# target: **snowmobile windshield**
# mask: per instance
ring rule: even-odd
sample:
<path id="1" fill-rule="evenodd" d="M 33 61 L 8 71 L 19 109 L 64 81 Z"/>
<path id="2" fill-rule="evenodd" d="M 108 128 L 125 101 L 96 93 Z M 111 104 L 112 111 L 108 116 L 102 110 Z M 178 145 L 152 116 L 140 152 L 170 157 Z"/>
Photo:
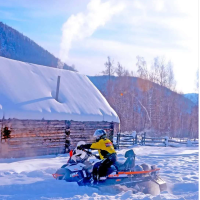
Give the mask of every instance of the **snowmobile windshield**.
<path id="1" fill-rule="evenodd" d="M 70 163 L 82 163 L 86 160 L 87 160 L 89 156 L 88 157 L 87 153 L 81 150 L 75 150 L 77 151 L 73 151 L 75 152 L 71 158 L 69 162 Z"/>
<path id="2" fill-rule="evenodd" d="M 86 160 L 87 160 L 89 156 L 88 156 L 86 152 L 76 148 L 79 147 L 77 146 L 83 145 L 86 143 L 83 141 L 79 141 L 81 142 L 78 142 L 76 147 L 73 152 L 73 156 L 72 154 L 70 161 L 69 159 L 69 163 L 82 163 Z"/>

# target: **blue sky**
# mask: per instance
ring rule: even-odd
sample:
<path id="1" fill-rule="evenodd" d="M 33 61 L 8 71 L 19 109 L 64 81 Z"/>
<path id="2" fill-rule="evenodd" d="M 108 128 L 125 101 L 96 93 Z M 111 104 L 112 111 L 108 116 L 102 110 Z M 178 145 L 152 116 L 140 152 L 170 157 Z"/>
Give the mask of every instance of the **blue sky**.
<path id="1" fill-rule="evenodd" d="M 120 62 L 123 66 L 136 73 L 136 56 L 140 55 L 144 57 L 150 67 L 154 57 L 158 56 L 165 57 L 166 62 L 171 60 L 174 67 L 175 77 L 177 81 L 177 90 L 185 93 L 194 92 L 195 86 L 195 78 L 198 67 L 198 0 L 122 0 L 124 1 L 116 0 L 49 0 L 10 0 L 8 1 L 0 0 L 0 20 L 10 26 L 27 36 L 68 64 L 74 64 L 78 71 L 84 74 L 91 75 L 101 74 L 99 73 L 104 70 L 104 64 L 108 55 L 115 61 L 114 63 Z"/>

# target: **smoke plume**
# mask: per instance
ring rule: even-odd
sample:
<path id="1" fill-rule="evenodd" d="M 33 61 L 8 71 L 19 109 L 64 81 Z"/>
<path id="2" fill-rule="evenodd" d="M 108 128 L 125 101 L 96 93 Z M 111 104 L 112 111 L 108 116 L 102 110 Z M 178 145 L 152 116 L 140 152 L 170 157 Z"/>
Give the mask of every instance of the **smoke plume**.
<path id="1" fill-rule="evenodd" d="M 99 0 L 91 0 L 88 4 L 86 13 L 81 12 L 76 15 L 71 15 L 68 19 L 64 24 L 62 28 L 62 38 L 60 48 L 60 57 L 63 62 L 66 62 L 68 57 L 68 53 L 72 45 L 72 42 L 75 41 L 81 40 L 92 35 L 98 27 L 103 26 L 116 14 L 123 10 L 124 8 L 124 4 L 120 3 L 119 4 L 116 0 L 112 0 L 104 2 L 104 3 Z"/>

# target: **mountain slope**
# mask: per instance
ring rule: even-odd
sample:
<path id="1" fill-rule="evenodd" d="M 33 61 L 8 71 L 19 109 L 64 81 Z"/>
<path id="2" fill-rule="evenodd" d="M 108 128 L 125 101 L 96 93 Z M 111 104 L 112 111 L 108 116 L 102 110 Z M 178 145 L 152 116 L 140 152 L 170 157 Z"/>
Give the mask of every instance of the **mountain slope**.
<path id="1" fill-rule="evenodd" d="M 60 61 L 59 59 L 55 57 L 50 53 L 41 47 L 33 41 L 19 32 L 12 28 L 0 22 L 0 56 L 12 59 L 21 61 L 26 62 L 42 65 L 53 67 L 57 67 L 57 66 Z M 66 69 L 70 70 L 75 71 L 74 68 L 64 64 L 63 68 Z"/>
<path id="2" fill-rule="evenodd" d="M 109 80 L 109 76 L 105 75 L 101 76 L 88 76 L 88 77 L 95 86 L 103 93 L 107 95 L 107 85 Z M 183 95 L 179 94 L 178 95 L 179 97 L 192 107 L 197 104 L 198 100 L 198 94 L 194 93 L 190 93 L 186 94 Z M 135 87 L 137 85 L 135 85 L 138 81 L 141 78 L 135 77 L 130 77 L 129 76 L 130 80 L 131 87 Z M 173 93 L 173 92 L 167 88 L 159 85 L 155 83 L 153 83 L 153 84 L 162 89 L 166 91 L 164 92 L 170 94 Z M 119 77 L 113 76 L 111 76 L 110 79 L 111 83 L 114 84 L 118 81 L 119 81 Z M 141 88 L 140 87 L 136 87 L 136 88 L 139 92 Z M 190 101 L 187 100 L 189 99 Z"/>
<path id="3" fill-rule="evenodd" d="M 190 100 L 197 105 L 199 100 L 199 95 L 196 93 L 187 93 L 189 94 L 184 94 L 184 98 L 185 97 Z"/>
<path id="4" fill-rule="evenodd" d="M 160 136 L 181 137 L 185 137 L 198 138 L 198 104 L 193 103 L 192 101 L 184 96 L 158 84 L 136 77 L 113 77 L 115 76 L 110 77 L 110 85 L 108 76 L 89 76 L 89 78 L 105 97 L 111 106 L 117 113 L 120 118 L 120 125 L 121 131 L 128 131 L 145 132 L 153 136 Z"/>

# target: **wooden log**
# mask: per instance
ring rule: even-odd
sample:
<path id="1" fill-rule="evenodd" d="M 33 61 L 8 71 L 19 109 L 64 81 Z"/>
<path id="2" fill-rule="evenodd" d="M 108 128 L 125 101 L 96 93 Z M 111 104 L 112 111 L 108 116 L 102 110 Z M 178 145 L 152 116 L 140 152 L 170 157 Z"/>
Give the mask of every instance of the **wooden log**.
<path id="1" fill-rule="evenodd" d="M 53 137 L 53 138 L 58 136 L 59 137 L 64 136 L 62 137 L 66 137 L 66 135 L 62 133 L 55 134 L 57 133 L 53 134 L 47 134 L 49 133 L 45 134 L 38 134 L 32 133 L 34 134 L 22 134 L 14 135 L 10 135 L 11 138 L 27 138 L 42 137 Z"/>
<path id="2" fill-rule="evenodd" d="M 58 141 L 63 142 L 67 141 L 66 140 L 65 138 L 54 138 L 56 139 L 52 139 L 36 140 L 22 140 L 24 141 L 20 140 L 14 140 L 4 141 L 6 142 L 2 141 L 2 144 L 7 144 L 11 145 L 14 144 L 18 144 L 19 146 L 24 144 L 33 143 L 37 144 L 39 143 L 43 144 L 41 143 L 48 143 L 46 142 L 51 143 L 53 143 Z"/>
<path id="3" fill-rule="evenodd" d="M 65 134 L 61 134 L 61 133 L 59 134 L 42 134 L 38 135 L 34 134 L 28 135 L 23 134 L 19 135 L 11 135 L 10 139 L 8 139 L 8 140 L 16 138 L 16 139 L 19 138 L 28 138 L 32 139 L 36 138 L 40 139 L 45 138 L 63 138 L 67 136 Z"/>
<path id="4" fill-rule="evenodd" d="M 34 124 L 28 125 L 30 124 L 22 125 L 14 125 L 12 124 L 7 126 L 12 129 L 44 129 L 59 128 L 64 129 L 67 127 L 64 125 L 59 125 L 61 124 L 49 126 L 47 125 Z"/>
<path id="5" fill-rule="evenodd" d="M 155 140 L 165 140 L 165 138 L 157 138 L 149 137 L 145 137 L 145 141 L 146 139 Z"/>
<path id="6" fill-rule="evenodd" d="M 33 139 L 35 137 L 39 137 L 43 138 L 47 137 L 51 138 L 52 136 L 52 138 L 57 137 L 66 137 L 66 135 L 62 133 L 55 134 L 57 133 L 53 134 L 47 134 L 49 133 L 45 134 L 25 134 L 15 135 L 11 135 L 11 138 L 28 138 Z"/>
<path id="7" fill-rule="evenodd" d="M 75 128 L 76 127 L 89 128 L 93 128 L 96 129 L 94 128 L 100 127 L 111 128 L 111 125 L 109 124 L 83 124 L 85 125 L 81 124 L 71 124 L 70 127 Z"/>
<path id="8" fill-rule="evenodd" d="M 60 147 L 65 145 L 65 141 L 56 141 L 58 142 L 49 143 L 51 142 L 37 143 L 30 143 L 32 142 L 28 143 L 23 143 L 20 145 L 17 143 L 8 144 L 7 147 L 10 148 L 17 148 L 22 149 L 27 147 L 28 149 L 30 146 L 34 148 L 37 146 L 45 147 L 48 146 L 58 146 Z"/>
<path id="9" fill-rule="evenodd" d="M 145 143 L 166 143 L 163 141 L 150 141 L 146 140 L 148 141 L 145 140 Z"/>
<path id="10" fill-rule="evenodd" d="M 16 141 L 23 142 L 33 141 L 37 142 L 51 140 L 49 141 L 59 140 L 63 140 L 67 139 L 63 136 L 59 136 L 61 137 L 34 137 L 28 138 L 30 137 L 18 138 L 11 138 L 6 140 L 5 142 L 9 142 L 7 143 L 14 141 L 12 142 Z M 4 142 L 4 140 L 1 141 Z"/>
<path id="11" fill-rule="evenodd" d="M 32 127 L 26 128 L 14 128 L 13 130 L 12 126 L 10 129 L 12 133 L 21 133 L 26 132 L 24 133 L 29 132 L 33 132 L 33 131 L 37 132 L 35 131 L 40 132 L 45 132 L 43 131 L 47 132 L 45 131 L 53 132 L 57 131 L 61 132 L 65 132 L 66 130 L 65 128 L 57 127 L 36 127 L 30 128 Z"/>
<path id="12" fill-rule="evenodd" d="M 72 137 L 68 138 L 71 140 L 84 140 L 88 138 L 91 138 L 92 140 L 92 137 L 86 137 L 82 135 L 74 137 Z"/>
<path id="13" fill-rule="evenodd" d="M 55 148 L 65 148 L 65 146 L 63 145 L 58 146 L 60 145 L 56 145 L 48 146 L 49 147 L 47 148 L 47 146 L 42 146 L 38 145 L 39 146 L 32 146 L 34 147 L 28 146 L 24 146 L 23 149 L 18 146 L 10 146 L 6 147 L 6 151 L 4 152 L 9 151 L 18 150 L 24 151 L 30 149 L 28 150 L 32 149 L 33 150 L 42 149 Z M 5 151 L 1 151 L 3 152 Z"/>
<path id="14" fill-rule="evenodd" d="M 38 139 L 32 140 L 28 139 L 20 140 L 15 139 L 15 140 L 13 139 L 6 142 L 4 143 L 7 143 L 11 145 L 17 143 L 18 145 L 22 144 L 21 145 L 25 143 L 43 143 L 48 141 L 52 143 L 54 142 L 61 141 L 65 142 L 66 140 L 66 138 L 57 138 L 51 139 L 53 138 L 49 138 L 45 139 Z"/>
<path id="15" fill-rule="evenodd" d="M 181 142 L 173 140 L 168 140 L 168 142 L 173 143 L 186 144 L 188 143 L 185 142 Z"/>
<path id="16" fill-rule="evenodd" d="M 23 150 L 30 149 L 34 150 L 40 148 L 45 148 L 43 149 L 48 148 L 58 148 L 56 147 L 61 148 L 61 147 L 64 148 L 65 146 L 65 144 L 63 143 L 59 144 L 51 145 L 39 145 L 39 144 L 37 145 L 33 144 L 35 145 L 28 144 L 30 145 L 23 145 L 23 148 L 22 148 L 18 145 L 9 146 L 7 149 L 8 151 L 11 150 Z"/>
<path id="17" fill-rule="evenodd" d="M 133 136 L 127 136 L 123 135 L 122 137 L 120 134 L 120 138 L 133 138 Z"/>
<path id="18" fill-rule="evenodd" d="M 50 135 L 61 134 L 65 134 L 65 130 L 48 130 L 40 131 L 28 130 L 27 132 L 27 130 L 23 132 L 22 131 L 14 130 L 16 131 L 11 131 L 11 135 L 15 136 L 20 135 L 28 135 L 26 136 L 33 135 L 40 135 L 44 134 L 44 135 L 48 134 Z"/>
<path id="19" fill-rule="evenodd" d="M 145 137 L 145 141 L 153 141 L 151 142 L 156 141 L 165 141 L 165 139 L 159 139 L 161 140 L 157 139 L 146 139 Z"/>
<path id="20" fill-rule="evenodd" d="M 32 125 L 38 124 L 42 125 L 40 124 L 45 125 L 49 124 L 48 123 L 48 121 L 38 120 L 23 120 L 11 119 L 7 119 L 2 122 L 5 124 L 20 125 L 27 125 L 31 124 L 29 125 L 33 124 Z"/>
<path id="21" fill-rule="evenodd" d="M 64 124 L 62 125 L 66 124 L 65 120 L 28 120 L 12 119 L 4 119 L 3 122 L 5 123 L 20 124 Z"/>
<path id="22" fill-rule="evenodd" d="M 71 121 L 69 122 L 73 125 L 74 124 L 110 124 L 110 122 L 102 121 Z"/>
<path id="23" fill-rule="evenodd" d="M 95 133 L 93 132 L 86 132 L 83 131 L 79 132 L 70 132 L 71 137 L 73 135 L 74 136 L 83 135 L 87 136 L 88 135 L 93 135 Z"/>

